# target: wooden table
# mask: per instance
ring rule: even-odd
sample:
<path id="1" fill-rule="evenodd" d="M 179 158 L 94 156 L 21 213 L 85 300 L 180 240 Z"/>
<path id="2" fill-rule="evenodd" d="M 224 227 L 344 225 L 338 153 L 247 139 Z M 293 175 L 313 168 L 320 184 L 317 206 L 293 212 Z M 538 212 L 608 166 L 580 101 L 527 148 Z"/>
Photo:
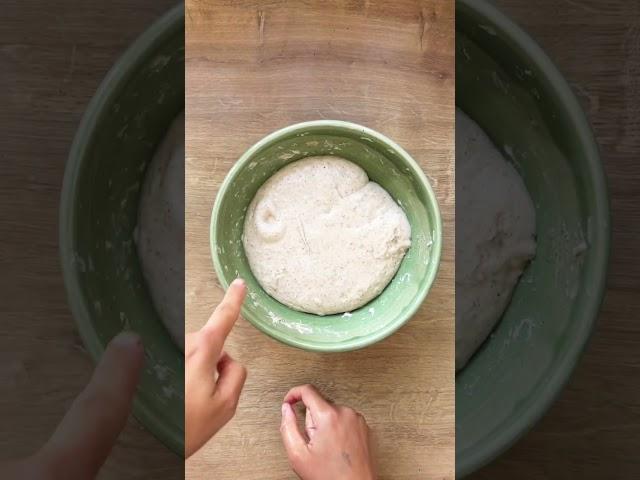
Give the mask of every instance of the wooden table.
<path id="1" fill-rule="evenodd" d="M 640 307 L 640 259 L 636 253 L 640 233 L 640 211 L 638 207 L 640 182 L 640 3 L 620 0 L 606 2 L 542 0 L 534 3 L 522 0 L 499 0 L 498 5 L 521 25 L 541 44 L 569 81 L 589 116 L 599 143 L 610 189 L 613 231 L 610 268 L 607 293 L 594 337 L 568 386 L 549 412 L 529 434 L 498 460 L 477 474 L 475 479 L 628 479 L 640 477 L 640 391 L 638 384 L 640 373 L 640 323 L 637 318 Z"/>
<path id="2" fill-rule="evenodd" d="M 151 22 L 174 4 L 174 0 L 126 1 L 109 2 L 108 7 L 95 0 L 80 2 L 65 0 L 52 4 L 36 0 L 13 0 L 3 4 L 3 24 L 0 36 L 0 134 L 1 138 L 0 213 L 1 220 L 0 279 L 2 330 L 0 334 L 0 460 L 30 454 L 42 445 L 89 378 L 94 366 L 83 346 L 67 305 L 58 258 L 58 208 L 60 189 L 69 148 L 83 111 L 107 71 L 125 49 Z M 101 474 L 100 479 L 183 478 L 183 460 L 172 453 L 131 418 Z"/>
<path id="3" fill-rule="evenodd" d="M 228 340 L 228 350 L 248 368 L 249 375 L 235 419 L 185 465 L 188 479 L 203 478 L 257 480 L 296 478 L 289 469 L 279 435 L 280 407 L 285 392 L 296 384 L 313 383 L 337 403 L 351 405 L 364 413 L 375 433 L 381 479 L 454 478 L 454 249 L 454 47 L 452 2 L 403 0 L 394 2 L 247 1 L 211 2 L 192 0 L 187 2 L 186 89 L 187 154 L 186 171 L 186 304 L 187 332 L 201 327 L 223 295 L 211 264 L 208 229 L 214 197 L 223 178 L 238 157 L 264 135 L 295 122 L 325 118 L 347 120 L 366 125 L 396 140 L 422 165 L 436 191 L 444 220 L 444 247 L 441 270 L 429 298 L 411 322 L 387 340 L 358 352 L 331 355 L 310 353 L 278 344 L 241 319 Z"/>

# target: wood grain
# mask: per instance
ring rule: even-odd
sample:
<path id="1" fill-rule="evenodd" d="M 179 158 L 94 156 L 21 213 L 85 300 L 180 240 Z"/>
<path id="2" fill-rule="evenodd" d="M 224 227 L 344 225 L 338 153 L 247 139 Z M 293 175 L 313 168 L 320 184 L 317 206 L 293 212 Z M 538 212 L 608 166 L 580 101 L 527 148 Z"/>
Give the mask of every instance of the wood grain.
<path id="1" fill-rule="evenodd" d="M 640 324 L 637 319 L 640 308 L 640 259 L 637 247 L 640 230 L 638 203 L 640 196 L 640 68 L 640 3 L 617 0 L 607 2 L 542 0 L 534 3 L 521 0 L 501 0 L 496 3 L 536 39 L 555 62 L 572 86 L 590 119 L 599 143 L 610 190 L 613 232 L 607 293 L 595 333 L 585 354 L 568 386 L 546 416 L 528 435 L 498 460 L 472 477 L 478 479 L 618 479 L 640 478 L 640 390 L 637 379 L 640 375 Z"/>
<path id="2" fill-rule="evenodd" d="M 253 143 L 274 130 L 299 121 L 326 118 L 354 121 L 379 131 L 401 144 L 423 166 L 438 196 L 445 228 L 442 266 L 434 289 L 414 319 L 389 339 L 362 351 L 333 355 L 312 354 L 281 345 L 240 319 L 229 339 L 228 351 L 248 367 L 249 375 L 235 419 L 200 452 L 186 462 L 186 477 L 255 480 L 295 478 L 289 469 L 279 436 L 280 404 L 288 388 L 301 383 L 313 383 L 336 402 L 353 406 L 364 413 L 375 433 L 381 479 L 453 478 L 454 472 L 454 162 L 454 76 L 453 1 L 400 1 L 393 2 L 355 1 L 245 1 L 211 2 L 188 0 L 186 7 L 186 125 L 187 151 L 186 174 L 186 305 L 187 331 L 193 331 L 203 324 L 222 295 L 210 260 L 208 227 L 216 190 L 236 159 Z"/>
<path id="3" fill-rule="evenodd" d="M 93 364 L 81 343 L 67 305 L 58 258 L 58 214 L 59 194 L 69 147 L 83 111 L 107 71 L 129 44 L 156 18 L 174 4 L 173 0 L 131 2 L 122 0 L 111 2 L 106 9 L 102 2 L 91 0 L 81 2 L 66 0 L 51 4 L 37 0 L 4 1 L 0 46 L 0 131 L 1 139 L 0 212 L 2 241 L 0 245 L 0 315 L 2 319 L 0 339 L 0 461 L 33 453 L 49 436 L 74 398 L 85 385 L 93 369 Z M 101 473 L 100 479 L 183 478 L 183 460 L 173 454 L 135 421 L 131 419 Z"/>

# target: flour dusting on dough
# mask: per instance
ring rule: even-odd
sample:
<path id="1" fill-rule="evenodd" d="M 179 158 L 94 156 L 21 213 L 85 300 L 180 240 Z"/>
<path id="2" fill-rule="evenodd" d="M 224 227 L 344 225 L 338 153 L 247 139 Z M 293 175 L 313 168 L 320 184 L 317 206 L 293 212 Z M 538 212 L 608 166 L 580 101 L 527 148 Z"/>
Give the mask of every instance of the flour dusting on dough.
<path id="1" fill-rule="evenodd" d="M 267 180 L 254 197 L 247 212 L 244 228 L 243 243 L 252 271 L 261 285 L 272 297 L 294 309 L 320 315 L 348 312 L 361 307 L 380 294 L 395 274 L 411 242 L 411 229 L 404 211 L 382 187 L 368 179 L 366 172 L 356 164 L 335 156 L 310 157 L 291 163 Z"/>
<path id="2" fill-rule="evenodd" d="M 459 110 L 456 110 L 456 310 L 456 370 L 461 369 L 490 333 L 508 305 L 515 287 L 524 269 L 535 254 L 535 212 L 533 203 L 522 180 L 513 166 L 505 160 L 491 141 L 476 123 Z"/>
<path id="3" fill-rule="evenodd" d="M 144 276 L 155 307 L 160 317 L 178 346 L 184 350 L 184 172 L 185 160 L 184 113 L 181 113 L 174 121 L 155 154 L 146 172 L 139 205 L 137 232 L 135 240 Z"/>

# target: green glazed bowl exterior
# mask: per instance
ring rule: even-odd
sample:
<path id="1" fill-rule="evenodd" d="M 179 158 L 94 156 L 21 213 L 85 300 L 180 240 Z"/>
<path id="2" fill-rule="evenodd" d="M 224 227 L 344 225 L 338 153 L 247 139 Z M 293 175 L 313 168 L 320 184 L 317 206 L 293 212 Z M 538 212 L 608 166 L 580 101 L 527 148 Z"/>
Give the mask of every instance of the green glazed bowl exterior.
<path id="1" fill-rule="evenodd" d="M 596 143 L 586 118 L 568 84 L 542 50 L 516 25 L 487 2 L 476 0 L 459 0 L 456 4 L 456 104 L 478 123 L 521 174 L 535 204 L 538 247 L 536 257 L 521 279 L 510 304 L 497 328 L 468 364 L 456 377 L 456 476 L 463 477 L 498 456 L 534 425 L 549 407 L 568 380 L 592 332 L 604 292 L 609 248 L 609 214 L 607 189 Z"/>
<path id="2" fill-rule="evenodd" d="M 347 351 L 365 347 L 390 335 L 411 318 L 425 298 L 436 276 L 440 259 L 442 226 L 436 199 L 426 177 L 417 163 L 399 146 L 381 134 L 361 126 L 343 121 L 323 120 L 292 125 L 269 135 L 250 148 L 235 164 L 220 187 L 212 213 L 210 239 L 214 268 L 225 290 L 232 280 L 239 276 L 246 280 L 249 293 L 242 310 L 243 316 L 261 331 L 286 344 L 308 350 L 324 352 Z M 316 316 L 291 309 L 271 298 L 260 286 L 251 272 L 242 244 L 245 213 L 258 188 L 274 173 L 291 162 L 313 155 L 337 155 L 362 166 L 372 180 L 383 186 L 406 212 L 412 228 L 412 244 L 392 281 L 378 297 L 363 307 L 346 315 Z"/>
<path id="3" fill-rule="evenodd" d="M 161 323 L 150 299 L 139 265 L 133 236 L 137 221 L 138 197 L 147 164 L 172 121 L 184 108 L 184 11 L 181 5 L 169 12 L 148 29 L 128 50 L 109 72 L 87 108 L 72 145 L 66 168 L 60 210 L 60 251 L 63 274 L 70 306 L 85 346 L 97 362 L 108 342 L 122 330 L 133 330 L 140 334 L 145 347 L 146 359 L 133 409 L 135 417 L 164 443 L 179 455 L 184 455 L 184 358 Z"/>

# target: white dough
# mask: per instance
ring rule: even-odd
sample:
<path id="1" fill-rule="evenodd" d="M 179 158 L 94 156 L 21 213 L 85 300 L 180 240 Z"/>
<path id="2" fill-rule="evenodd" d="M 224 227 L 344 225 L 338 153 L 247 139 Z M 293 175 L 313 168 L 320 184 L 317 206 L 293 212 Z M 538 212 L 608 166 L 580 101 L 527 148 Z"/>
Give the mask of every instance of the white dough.
<path id="1" fill-rule="evenodd" d="M 411 242 L 411 229 L 406 215 L 387 192 L 376 183 L 370 182 L 364 170 L 355 164 L 339 157 L 324 156 L 307 158 L 289 164 L 274 175 L 259 189 L 247 212 L 244 228 L 243 241 L 251 269 L 259 283 L 273 297 L 293 309 L 321 315 L 346 312 L 359 308 L 380 294 L 395 274 Z"/>
<path id="2" fill-rule="evenodd" d="M 184 112 L 175 119 L 157 150 L 146 172 L 140 198 L 136 242 L 144 276 L 157 312 L 177 345 L 184 350 L 184 178 L 185 155 Z"/>
<path id="3" fill-rule="evenodd" d="M 509 303 L 515 286 L 524 269 L 535 254 L 535 210 L 531 199 L 521 178 L 513 166 L 503 158 L 499 151 L 478 125 L 461 111 L 456 109 L 456 305 L 456 370 L 463 368 L 476 350 L 482 344 L 502 315 Z"/>

